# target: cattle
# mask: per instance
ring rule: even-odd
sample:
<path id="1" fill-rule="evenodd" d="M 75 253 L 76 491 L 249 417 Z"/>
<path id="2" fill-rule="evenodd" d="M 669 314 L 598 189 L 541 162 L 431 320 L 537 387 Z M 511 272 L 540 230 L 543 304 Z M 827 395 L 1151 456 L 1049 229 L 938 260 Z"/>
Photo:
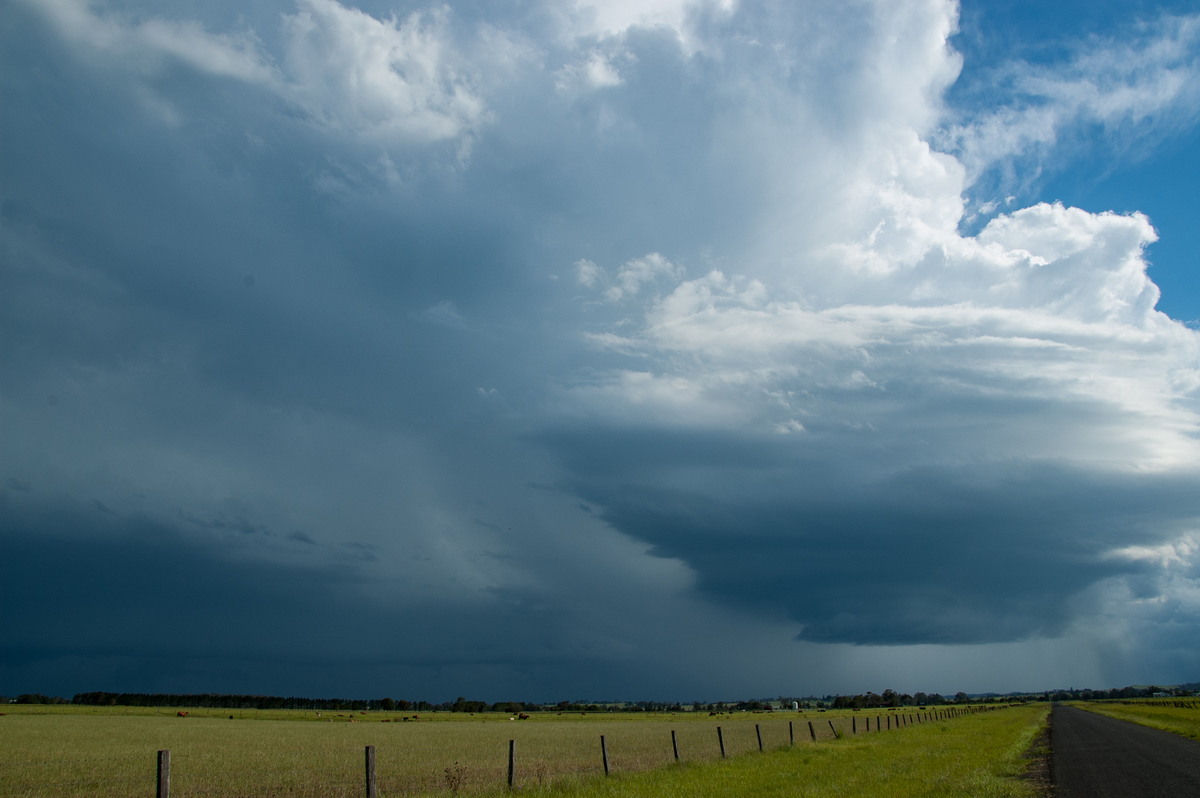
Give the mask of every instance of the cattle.
<path id="1" fill-rule="evenodd" d="M 186 711 L 177 711 L 177 717 L 187 717 L 189 713 Z"/>
<path id="2" fill-rule="evenodd" d="M 525 713 L 521 713 L 519 714 L 518 715 L 518 719 L 521 720 L 526 720 L 530 718 L 530 715 L 529 715 Z"/>

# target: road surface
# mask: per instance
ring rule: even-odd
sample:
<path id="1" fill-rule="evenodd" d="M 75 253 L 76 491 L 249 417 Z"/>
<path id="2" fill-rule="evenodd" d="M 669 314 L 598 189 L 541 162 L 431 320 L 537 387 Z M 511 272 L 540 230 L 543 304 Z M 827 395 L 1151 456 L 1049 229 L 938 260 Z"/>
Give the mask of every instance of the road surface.
<path id="1" fill-rule="evenodd" d="M 1070 707 L 1055 705 L 1051 717 L 1051 764 L 1056 798 L 1142 798 L 1200 796 L 1200 742 L 1169 733 Z"/>

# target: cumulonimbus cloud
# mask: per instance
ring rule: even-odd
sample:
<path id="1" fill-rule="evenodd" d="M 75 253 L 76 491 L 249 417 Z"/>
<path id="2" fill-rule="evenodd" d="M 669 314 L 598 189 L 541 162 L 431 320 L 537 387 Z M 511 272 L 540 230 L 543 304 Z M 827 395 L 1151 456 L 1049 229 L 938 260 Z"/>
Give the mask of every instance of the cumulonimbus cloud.
<path id="1" fill-rule="evenodd" d="M 1199 334 L 1155 310 L 1158 290 L 1145 271 L 1156 233 L 1146 216 L 1036 202 L 963 229 L 976 180 L 1015 158 L 1037 160 L 1074 120 L 1160 125 L 1196 110 L 1189 84 L 1197 42 L 1181 19 L 1135 41 L 1136 69 L 1119 69 L 1109 44 L 1056 70 L 1015 66 L 999 111 L 947 108 L 946 92 L 966 65 L 952 46 L 957 7 L 947 0 L 621 4 L 415 4 L 393 15 L 330 0 L 301 0 L 256 18 L 213 6 L 203 23 L 138 1 L 23 3 L 7 49 L 57 67 L 8 71 L 0 87 L 18 108 L 11 131 L 24 156 L 8 173 L 0 244 L 15 268 L 4 297 L 4 501 L 22 552 L 42 568 L 51 542 L 88 541 L 81 551 L 131 553 L 149 536 L 148 563 L 202 562 L 226 586 L 261 565 L 278 589 L 234 591 L 265 606 L 237 629 L 283 622 L 294 585 L 310 578 L 332 609 L 310 622 L 342 639 L 355 609 L 382 629 L 370 660 L 449 690 L 449 676 L 436 676 L 438 640 L 455 638 L 449 673 L 531 691 L 530 662 L 566 663 L 610 691 L 651 682 L 660 663 L 689 661 L 689 690 L 729 683 L 704 650 L 708 633 L 781 654 L 753 683 L 792 678 L 794 656 L 833 657 L 838 645 L 940 646 L 939 657 L 973 646 L 1081 635 L 1124 658 L 1104 625 L 1154 642 L 1162 663 L 1196 663 L 1169 647 L 1171 625 L 1194 621 Z M 74 656 L 26 625 L 27 674 Z M 24 579 L 13 601 L 63 601 Z M 423 639 L 419 650 L 406 648 L 403 633 L 424 616 Z M 1046 138 L 1036 135 L 1035 111 L 1053 114 Z M 538 618 L 537 657 L 526 647 L 530 617 Z M 287 653 L 319 671 L 299 645 Z"/>

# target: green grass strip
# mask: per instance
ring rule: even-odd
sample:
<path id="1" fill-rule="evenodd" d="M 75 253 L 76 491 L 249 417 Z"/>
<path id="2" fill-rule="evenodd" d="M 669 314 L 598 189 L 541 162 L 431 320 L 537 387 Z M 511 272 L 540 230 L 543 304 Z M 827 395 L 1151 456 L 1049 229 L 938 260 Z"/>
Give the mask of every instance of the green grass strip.
<path id="1" fill-rule="evenodd" d="M 1100 714 L 1173 733 L 1200 741 L 1200 708 L 1171 706 L 1157 702 L 1073 702 L 1069 705 Z"/>
<path id="2" fill-rule="evenodd" d="M 737 796 L 841 796 L 886 795 L 892 798 L 911 796 L 1039 796 L 1038 783 L 1024 777 L 1031 765 L 1027 755 L 1045 724 L 1048 711 L 1046 705 L 1028 705 L 879 733 L 862 734 L 739 757 L 712 763 L 691 763 L 643 773 L 620 774 L 606 779 L 593 777 L 520 791 L 527 794 L 582 798 L 619 797 L 694 798 Z"/>

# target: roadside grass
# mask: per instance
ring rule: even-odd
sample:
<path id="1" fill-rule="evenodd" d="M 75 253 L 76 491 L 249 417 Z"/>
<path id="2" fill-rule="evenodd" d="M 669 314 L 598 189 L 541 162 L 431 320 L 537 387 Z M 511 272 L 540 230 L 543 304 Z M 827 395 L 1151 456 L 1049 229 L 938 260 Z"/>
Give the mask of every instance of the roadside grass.
<path id="1" fill-rule="evenodd" d="M 1039 786 L 1023 778 L 1029 765 L 1025 756 L 1045 723 L 1047 707 L 1031 705 L 905 728 L 899 733 L 866 734 L 716 762 L 675 766 L 655 771 L 553 786 L 534 794 L 580 798 L 671 798 L 678 797 L 715 798 L 733 795 L 764 796 L 837 796 L 886 795 L 890 798 L 913 796 L 1039 796 Z"/>
<path id="2" fill-rule="evenodd" d="M 507 714 L 422 713 L 420 722 L 395 722 L 403 713 L 344 716 L 287 711 L 189 710 L 188 718 L 176 718 L 174 709 L 59 707 L 15 711 L 0 719 L 0 796 L 94 796 L 98 798 L 149 794 L 153 787 L 156 750 L 172 750 L 172 795 L 181 798 L 224 798 L 228 796 L 361 797 L 364 745 L 375 745 L 379 795 L 501 794 L 506 780 L 508 740 L 516 740 L 516 781 L 520 792 L 563 796 L 644 795 L 807 795 L 810 787 L 828 796 L 866 789 L 893 795 L 1034 795 L 1020 788 L 1020 758 L 1040 723 L 1037 712 L 1025 707 L 910 725 L 896 731 L 864 733 L 865 715 L 857 716 L 858 735 L 849 734 L 851 713 L 741 713 L 711 717 L 704 713 L 535 714 L 529 721 L 510 721 Z M 605 734 L 613 777 L 603 777 L 599 741 Z M 721 761 L 715 727 L 722 726 L 728 758 Z M 675 765 L 670 740 L 674 729 L 683 762 Z M 807 721 L 811 720 L 820 742 L 812 744 Z M 757 724 L 767 754 L 758 753 Z M 789 720 L 797 743 L 789 747 Z M 843 735 L 837 740 L 828 721 Z"/>
<path id="3" fill-rule="evenodd" d="M 1115 718 L 1166 731 L 1200 741 L 1200 708 L 1165 706 L 1149 700 L 1145 702 L 1134 701 L 1126 702 L 1070 702 L 1069 705 Z"/>

